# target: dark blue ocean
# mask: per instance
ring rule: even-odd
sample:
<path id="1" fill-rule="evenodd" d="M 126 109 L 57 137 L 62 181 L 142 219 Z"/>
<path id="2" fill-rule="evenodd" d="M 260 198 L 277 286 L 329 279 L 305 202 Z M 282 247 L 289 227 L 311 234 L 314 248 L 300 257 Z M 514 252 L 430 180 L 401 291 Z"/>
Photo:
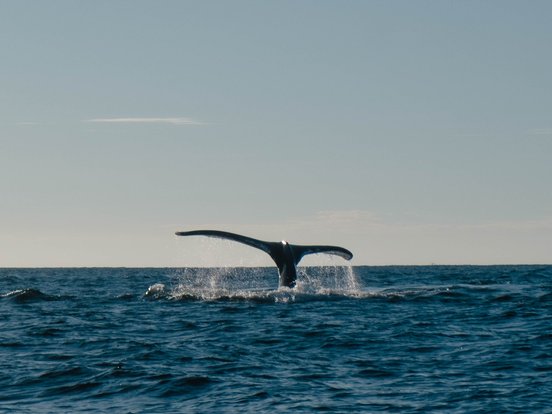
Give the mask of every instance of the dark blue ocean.
<path id="1" fill-rule="evenodd" d="M 311 267 L 301 269 L 297 288 L 277 290 L 277 268 L 171 269 L 88 268 L 68 269 L 0 269 L 0 412 L 57 413 L 71 412 L 172 413 L 347 412 L 434 413 L 552 413 L 552 266 L 461 266 L 393 267 Z"/>

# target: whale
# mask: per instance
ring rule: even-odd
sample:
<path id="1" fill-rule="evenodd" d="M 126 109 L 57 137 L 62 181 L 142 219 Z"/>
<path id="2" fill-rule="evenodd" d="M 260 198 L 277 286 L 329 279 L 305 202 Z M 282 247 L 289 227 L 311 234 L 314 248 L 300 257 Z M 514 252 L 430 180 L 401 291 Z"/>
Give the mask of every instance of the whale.
<path id="1" fill-rule="evenodd" d="M 301 245 L 291 244 L 284 240 L 280 242 L 271 242 L 260 240 L 242 235 L 225 231 L 213 230 L 194 230 L 190 231 L 179 231 L 175 233 L 178 236 L 203 236 L 230 240 L 244 244 L 261 250 L 267 253 L 274 261 L 279 271 L 279 286 L 282 287 L 294 288 L 296 286 L 297 274 L 297 266 L 303 257 L 310 254 L 327 254 L 339 256 L 347 260 L 351 260 L 353 255 L 350 251 L 342 247 L 325 245 Z"/>

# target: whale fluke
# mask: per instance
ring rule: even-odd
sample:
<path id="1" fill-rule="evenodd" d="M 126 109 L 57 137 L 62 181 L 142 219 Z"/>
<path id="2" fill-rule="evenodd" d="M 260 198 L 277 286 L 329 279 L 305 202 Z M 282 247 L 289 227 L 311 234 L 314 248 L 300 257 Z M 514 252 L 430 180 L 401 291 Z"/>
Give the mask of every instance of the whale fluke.
<path id="1" fill-rule="evenodd" d="M 279 271 L 279 286 L 291 287 L 295 286 L 297 276 L 296 267 L 302 258 L 307 255 L 320 253 L 337 255 L 347 260 L 352 259 L 353 255 L 350 251 L 344 248 L 336 246 L 316 245 L 296 245 L 290 244 L 285 241 L 279 242 L 269 242 L 260 240 L 230 232 L 214 230 L 195 230 L 191 231 L 176 232 L 176 236 L 204 236 L 232 240 L 261 250 L 269 254 L 276 264 Z"/>

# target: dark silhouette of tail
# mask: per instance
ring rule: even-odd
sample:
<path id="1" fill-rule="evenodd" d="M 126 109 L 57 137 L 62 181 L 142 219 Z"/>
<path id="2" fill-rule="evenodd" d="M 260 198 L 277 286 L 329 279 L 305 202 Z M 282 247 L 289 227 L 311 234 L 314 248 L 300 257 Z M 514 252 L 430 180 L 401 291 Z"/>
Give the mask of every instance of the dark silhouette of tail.
<path id="1" fill-rule="evenodd" d="M 276 264 L 279 271 L 279 286 L 294 287 L 297 275 L 296 266 L 305 255 L 322 253 L 336 255 L 348 260 L 352 259 L 353 255 L 350 251 L 342 247 L 321 245 L 296 245 L 290 244 L 285 241 L 279 242 L 268 242 L 229 232 L 213 230 L 194 230 L 196 231 L 178 232 L 174 233 L 179 236 L 204 236 L 231 240 L 242 243 L 261 250 L 269 254 Z"/>

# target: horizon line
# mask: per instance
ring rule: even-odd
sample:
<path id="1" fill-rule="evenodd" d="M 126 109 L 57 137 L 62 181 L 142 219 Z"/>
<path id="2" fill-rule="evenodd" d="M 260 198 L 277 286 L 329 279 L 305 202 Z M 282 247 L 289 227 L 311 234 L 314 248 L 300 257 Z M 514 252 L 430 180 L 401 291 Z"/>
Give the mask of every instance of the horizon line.
<path id="1" fill-rule="evenodd" d="M 261 265 L 259 266 L 0 266 L 0 269 L 223 269 L 227 268 L 240 269 L 269 268 L 275 268 L 271 265 Z M 377 267 L 446 267 L 444 266 L 455 267 L 467 266 L 478 267 L 507 266 L 552 266 L 552 263 L 498 263 L 476 264 L 464 264 L 430 263 L 425 264 L 368 264 L 346 265 L 304 265 L 299 267 Z"/>

